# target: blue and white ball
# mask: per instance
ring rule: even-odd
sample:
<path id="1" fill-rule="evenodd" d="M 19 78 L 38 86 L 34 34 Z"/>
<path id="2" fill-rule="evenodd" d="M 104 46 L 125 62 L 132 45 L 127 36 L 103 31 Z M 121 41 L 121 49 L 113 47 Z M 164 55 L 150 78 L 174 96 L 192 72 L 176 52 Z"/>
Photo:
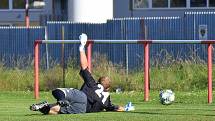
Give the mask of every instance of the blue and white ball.
<path id="1" fill-rule="evenodd" d="M 165 105 L 169 105 L 173 103 L 175 99 L 175 95 L 173 91 L 169 89 L 165 90 L 161 90 L 159 95 L 161 104 Z"/>

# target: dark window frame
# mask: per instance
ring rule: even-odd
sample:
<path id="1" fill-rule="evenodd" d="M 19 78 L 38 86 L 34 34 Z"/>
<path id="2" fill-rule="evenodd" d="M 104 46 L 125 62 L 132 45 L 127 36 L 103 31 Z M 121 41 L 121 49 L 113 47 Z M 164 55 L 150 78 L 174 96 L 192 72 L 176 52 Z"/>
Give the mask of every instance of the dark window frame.
<path id="1" fill-rule="evenodd" d="M 18 0 L 13 0 L 12 3 L 12 9 L 21 10 L 25 9 L 25 0 L 19 0 L 19 2 L 21 2 L 19 6 L 18 4 L 16 8 L 16 5 L 14 8 L 14 3 L 17 3 Z M 30 5 L 35 1 L 45 1 L 43 0 L 29 0 L 29 9 L 42 9 L 40 8 L 34 8 L 31 6 Z M 21 5 L 21 6 L 20 7 L 20 5 Z"/>
<path id="2" fill-rule="evenodd" d="M 152 0 L 152 8 L 169 8 L 168 4 L 169 4 L 168 0 Z M 158 2 L 158 3 L 157 4 L 157 2 Z M 162 3 L 164 4 L 161 4 Z"/>
<path id="3" fill-rule="evenodd" d="M 3 0 L 1 1 L 0 10 L 8 10 L 9 9 L 9 5 L 10 3 L 9 2 L 11 1 L 7 0 Z"/>
<path id="4" fill-rule="evenodd" d="M 177 3 L 177 2 L 175 0 L 170 0 L 170 8 L 187 8 L 187 0 L 184 0 L 184 3 L 181 3 L 179 2 L 178 6 Z M 172 1 L 175 1 L 176 3 L 177 4 L 172 4 L 175 3 Z M 179 6 L 183 4 L 184 4 L 184 6 Z M 177 1 L 182 1 L 183 0 L 179 0 Z M 173 5 L 177 5 L 175 6 Z"/>
<path id="5" fill-rule="evenodd" d="M 190 8 L 199 8 L 199 7 L 203 8 L 207 8 L 207 0 L 190 0 Z M 200 3 L 201 3 L 201 4 L 200 5 Z"/>

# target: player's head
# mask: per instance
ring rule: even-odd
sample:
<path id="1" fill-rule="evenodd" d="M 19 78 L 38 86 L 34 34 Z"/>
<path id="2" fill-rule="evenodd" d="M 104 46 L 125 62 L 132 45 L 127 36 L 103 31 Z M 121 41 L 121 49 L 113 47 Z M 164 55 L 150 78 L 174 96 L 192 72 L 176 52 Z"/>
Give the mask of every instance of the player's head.
<path id="1" fill-rule="evenodd" d="M 105 76 L 101 77 L 100 77 L 98 81 L 98 83 L 99 83 L 104 87 L 104 91 L 108 91 L 109 90 L 111 85 L 111 81 L 109 77 Z"/>

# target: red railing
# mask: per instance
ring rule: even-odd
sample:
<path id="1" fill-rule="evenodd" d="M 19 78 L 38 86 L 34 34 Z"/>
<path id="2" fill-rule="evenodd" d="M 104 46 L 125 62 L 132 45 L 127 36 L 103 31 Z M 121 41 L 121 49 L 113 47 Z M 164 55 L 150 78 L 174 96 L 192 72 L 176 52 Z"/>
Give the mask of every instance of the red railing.
<path id="1" fill-rule="evenodd" d="M 215 40 L 89 40 L 87 45 L 87 57 L 89 65 L 89 70 L 91 71 L 92 68 L 91 65 L 92 45 L 95 44 L 120 44 L 124 43 L 129 44 L 144 44 L 144 100 L 147 101 L 149 100 L 149 77 L 150 73 L 149 70 L 150 66 L 149 62 L 150 62 L 149 54 L 149 50 L 150 44 L 208 44 L 208 103 L 212 103 L 212 63 L 213 65 L 212 58 L 212 51 L 213 47 L 212 44 L 215 44 Z M 65 43 L 63 44 L 70 43 L 80 43 L 80 41 L 78 40 L 36 40 L 34 44 L 34 64 L 34 81 L 35 85 L 34 90 L 35 98 L 38 99 L 39 99 L 39 45 L 43 43 Z"/>

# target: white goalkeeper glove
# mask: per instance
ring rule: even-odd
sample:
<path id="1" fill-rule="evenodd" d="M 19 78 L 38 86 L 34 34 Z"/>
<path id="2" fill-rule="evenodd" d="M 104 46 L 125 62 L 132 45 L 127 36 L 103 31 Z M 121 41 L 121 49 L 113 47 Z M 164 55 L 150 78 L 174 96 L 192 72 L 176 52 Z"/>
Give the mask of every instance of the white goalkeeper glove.
<path id="1" fill-rule="evenodd" d="M 131 102 L 127 102 L 129 103 L 125 105 L 124 110 L 127 111 L 134 111 L 135 109 L 135 108 Z"/>
<path id="2" fill-rule="evenodd" d="M 79 37 L 79 39 L 81 43 L 79 47 L 79 51 L 85 51 L 85 46 L 87 42 L 87 35 L 84 33 L 82 33 Z"/>

